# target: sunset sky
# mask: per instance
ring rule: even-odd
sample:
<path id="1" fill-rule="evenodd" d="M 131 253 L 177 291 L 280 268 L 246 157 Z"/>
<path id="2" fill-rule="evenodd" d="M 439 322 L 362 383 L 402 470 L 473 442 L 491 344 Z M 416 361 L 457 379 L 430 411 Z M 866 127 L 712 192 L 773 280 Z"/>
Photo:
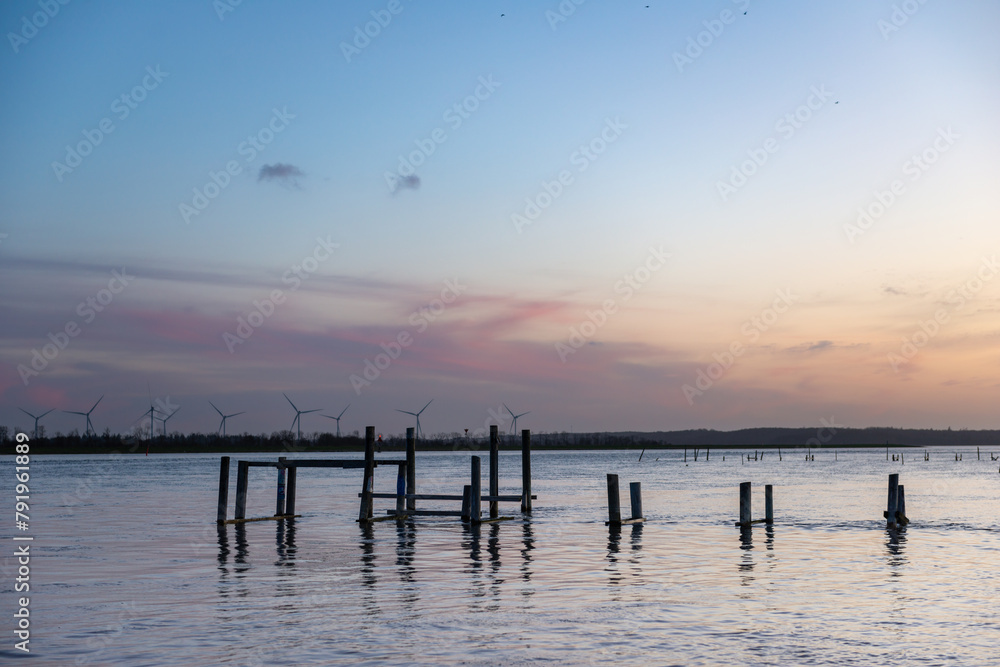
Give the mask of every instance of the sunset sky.
<path id="1" fill-rule="evenodd" d="M 636 1 L 328 2 L 70 2 L 17 0 L 0 4 L 2 111 L 0 182 L 0 424 L 30 428 L 29 413 L 57 409 L 42 421 L 50 433 L 84 427 L 82 412 L 106 395 L 91 417 L 98 431 L 128 432 L 153 401 L 179 411 L 169 430 L 211 432 L 220 421 L 208 401 L 232 413 L 228 433 L 286 430 L 294 417 L 283 391 L 301 408 L 344 415 L 341 429 L 398 433 L 414 423 L 407 414 L 434 400 L 420 419 L 427 434 L 482 429 L 508 404 L 533 431 L 654 430 L 812 425 L 999 428 L 1000 390 L 1000 5 L 989 1 L 788 3 Z M 316 413 L 301 418 L 306 433 L 336 426 Z"/>

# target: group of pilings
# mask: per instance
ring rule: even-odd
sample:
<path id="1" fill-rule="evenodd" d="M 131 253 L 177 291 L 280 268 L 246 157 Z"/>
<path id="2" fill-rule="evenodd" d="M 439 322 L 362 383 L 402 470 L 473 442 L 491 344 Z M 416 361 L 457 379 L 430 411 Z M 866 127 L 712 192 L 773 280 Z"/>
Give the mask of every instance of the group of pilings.
<path id="1" fill-rule="evenodd" d="M 499 502 L 518 502 L 522 514 L 530 514 L 532 510 L 531 475 L 530 455 L 531 447 L 530 430 L 522 430 L 521 466 L 522 478 L 522 493 L 518 495 L 499 495 L 499 451 L 500 437 L 497 425 L 490 425 L 489 488 L 487 496 L 482 494 L 481 458 L 475 455 L 471 456 L 470 484 L 464 486 L 462 495 L 440 494 L 415 494 L 415 484 L 408 482 L 404 493 L 398 482 L 396 494 L 374 493 L 373 488 L 373 472 L 366 464 L 361 495 L 361 507 L 358 521 L 363 523 L 378 520 L 374 516 L 372 501 L 376 498 L 396 498 L 396 509 L 386 511 L 387 517 L 401 519 L 410 516 L 459 516 L 463 522 L 476 524 L 486 521 L 500 521 Z M 452 501 L 461 502 L 461 510 L 422 510 L 415 507 L 416 500 Z M 407 456 L 410 461 L 413 448 L 413 428 L 407 430 Z M 373 443 L 366 438 L 366 462 L 373 454 Z M 489 519 L 482 518 L 482 501 L 489 502 Z"/>
<path id="2" fill-rule="evenodd" d="M 478 523 L 482 521 L 481 501 L 489 502 L 489 520 L 499 520 L 499 502 L 520 502 L 521 513 L 530 514 L 532 510 L 530 453 L 530 430 L 522 430 L 522 495 L 499 495 L 499 433 L 496 424 L 490 427 L 490 471 L 488 495 L 481 495 L 480 457 L 473 455 L 470 485 L 465 485 L 461 495 L 416 494 L 416 441 L 414 428 L 406 428 L 406 460 L 375 460 L 375 426 L 366 427 L 364 459 L 310 459 L 290 460 L 280 456 L 277 461 L 238 461 L 235 518 L 228 520 L 228 508 L 230 456 L 221 457 L 217 520 L 219 524 L 271 519 L 283 519 L 295 516 L 296 488 L 296 471 L 298 467 L 364 468 L 358 522 L 365 523 L 376 520 L 373 514 L 373 499 L 378 498 L 392 498 L 396 500 L 396 508 L 387 512 L 388 517 L 403 518 L 420 515 L 459 516 L 466 522 Z M 249 471 L 250 467 L 272 467 L 278 469 L 275 512 L 273 516 L 250 519 L 246 519 L 246 511 Z M 390 494 L 373 492 L 375 467 L 394 464 L 397 468 L 396 492 Z M 462 501 L 462 511 L 417 510 L 416 500 L 443 500 Z"/>

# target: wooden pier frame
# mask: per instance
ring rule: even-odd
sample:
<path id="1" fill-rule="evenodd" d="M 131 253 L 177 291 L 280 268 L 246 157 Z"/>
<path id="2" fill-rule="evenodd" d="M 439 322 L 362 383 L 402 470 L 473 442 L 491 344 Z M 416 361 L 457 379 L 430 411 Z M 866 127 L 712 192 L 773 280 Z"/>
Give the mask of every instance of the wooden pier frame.
<path id="1" fill-rule="evenodd" d="M 415 458 L 415 434 L 414 427 L 408 427 L 406 430 L 406 458 L 407 468 L 406 493 L 411 495 L 416 493 Z M 416 510 L 416 498 L 407 497 L 406 502 L 406 509 L 410 511 Z"/>
<path id="2" fill-rule="evenodd" d="M 221 456 L 220 476 L 218 500 L 217 521 L 218 524 L 224 524 L 227 520 L 229 480 L 230 464 L 230 456 Z"/>
<path id="3" fill-rule="evenodd" d="M 739 494 L 739 520 L 734 524 L 738 527 L 743 528 L 748 528 L 754 524 L 762 523 L 773 524 L 773 486 L 769 484 L 765 486 L 765 519 L 752 520 L 752 485 L 749 481 L 740 483 Z"/>
<path id="4" fill-rule="evenodd" d="M 630 482 L 631 517 L 627 519 L 621 519 L 621 512 L 619 486 L 619 479 L 617 474 L 607 473 L 608 508 L 609 520 L 604 524 L 613 528 L 626 524 L 642 523 L 646 520 L 642 515 L 641 482 Z"/>
<path id="5" fill-rule="evenodd" d="M 522 513 L 530 514 L 532 510 L 532 505 L 531 501 L 536 497 L 531 494 L 531 459 L 530 455 L 531 445 L 531 437 L 530 430 L 524 429 L 522 432 L 522 485 L 521 508 Z"/>
<path id="6" fill-rule="evenodd" d="M 489 482 L 489 495 L 494 496 L 499 495 L 499 461 L 498 456 L 500 439 L 497 424 L 490 424 Z M 489 503 L 489 515 L 491 519 L 496 519 L 499 515 L 499 503 L 492 499 Z"/>

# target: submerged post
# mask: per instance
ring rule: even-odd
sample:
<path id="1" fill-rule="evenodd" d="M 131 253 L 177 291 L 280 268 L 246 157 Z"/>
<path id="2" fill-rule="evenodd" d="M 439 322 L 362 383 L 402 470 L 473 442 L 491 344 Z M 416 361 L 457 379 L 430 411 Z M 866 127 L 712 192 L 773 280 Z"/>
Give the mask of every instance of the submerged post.
<path id="1" fill-rule="evenodd" d="M 739 499 L 740 507 L 740 517 L 739 521 L 741 526 L 748 526 L 752 524 L 751 505 L 751 482 L 744 482 L 740 484 L 740 495 Z"/>
<path id="2" fill-rule="evenodd" d="M 499 440 L 498 425 L 492 424 L 490 428 L 489 491 L 489 496 L 495 496 L 499 495 L 499 475 L 498 462 Z M 496 519 L 499 515 L 499 502 L 492 499 L 489 503 L 489 514 L 491 519 Z"/>
<path id="3" fill-rule="evenodd" d="M 524 429 L 522 432 L 522 494 L 521 509 L 522 513 L 531 513 L 532 509 L 531 488 L 531 476 L 530 453 L 531 443 L 530 430 Z"/>
<path id="4" fill-rule="evenodd" d="M 642 518 L 641 482 L 630 482 L 630 489 L 631 511 L 631 517 L 633 520 Z"/>
<path id="5" fill-rule="evenodd" d="M 415 438 L 414 427 L 408 427 L 406 430 L 406 455 L 407 467 L 406 494 L 416 494 L 415 469 Z M 416 498 L 408 498 L 406 501 L 406 506 L 408 510 L 416 510 Z"/>
<path id="6" fill-rule="evenodd" d="M 294 466 L 286 468 L 285 508 L 286 515 L 295 515 L 296 486 L 296 476 L 297 468 Z"/>
<path id="7" fill-rule="evenodd" d="M 227 518 L 229 479 L 230 457 L 224 455 L 221 459 L 219 489 L 218 502 L 217 523 L 224 524 Z"/>
<path id="8" fill-rule="evenodd" d="M 359 522 L 368 522 L 372 517 L 372 497 L 373 487 L 375 426 L 366 426 L 365 439 L 365 455 L 364 472 L 361 503 L 359 513 Z"/>
<path id="9" fill-rule="evenodd" d="M 619 484 L 618 475 L 609 473 L 607 477 L 608 508 L 609 514 L 609 524 L 613 525 L 621 523 L 621 517 L 619 491 Z"/>
<path id="10" fill-rule="evenodd" d="M 471 456 L 471 476 L 470 521 L 473 523 L 480 523 L 481 519 L 481 459 L 477 456 Z"/>
<path id="11" fill-rule="evenodd" d="M 279 456 L 277 470 L 277 484 L 276 503 L 275 516 L 283 516 L 285 513 L 285 476 L 286 470 L 284 466 L 286 458 Z"/>
<path id="12" fill-rule="evenodd" d="M 245 461 L 238 461 L 236 500 L 235 514 L 234 518 L 238 520 L 245 519 L 246 502 L 247 494 L 249 464 Z"/>
<path id="13" fill-rule="evenodd" d="M 765 521 L 768 525 L 773 523 L 773 506 L 772 485 L 768 484 L 765 487 Z"/>
<path id="14" fill-rule="evenodd" d="M 898 502 L 898 479 L 899 475 L 897 473 L 889 474 L 888 485 L 888 495 L 886 516 L 887 520 L 887 528 L 895 528 L 897 524 L 896 521 L 896 513 L 898 509 L 897 500 Z"/>

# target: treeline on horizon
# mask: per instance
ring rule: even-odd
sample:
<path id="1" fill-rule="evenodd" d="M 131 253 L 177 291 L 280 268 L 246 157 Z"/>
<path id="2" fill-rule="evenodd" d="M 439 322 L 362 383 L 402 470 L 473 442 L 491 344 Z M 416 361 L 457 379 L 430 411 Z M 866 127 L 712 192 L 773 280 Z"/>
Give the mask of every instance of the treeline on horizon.
<path id="1" fill-rule="evenodd" d="M 556 433 L 531 433 L 532 449 L 670 449 L 693 448 L 786 448 L 940 446 L 966 447 L 985 446 L 1000 447 L 1000 430 L 905 429 L 888 427 L 852 428 L 754 428 L 725 431 L 702 429 L 650 432 Z M 168 453 L 308 452 L 364 451 L 364 440 L 357 431 L 339 437 L 329 433 L 312 433 L 297 441 L 293 431 L 280 431 L 269 434 L 243 434 L 223 436 L 215 434 L 183 434 L 178 432 L 149 439 L 145 433 L 113 434 L 107 428 L 102 435 L 81 436 L 78 432 L 46 436 L 42 427 L 37 440 L 27 431 L 0 426 L 0 443 L 13 445 L 15 433 L 27 433 L 35 445 L 31 451 L 36 454 L 114 453 Z M 421 450 L 457 451 L 489 450 L 488 437 L 470 437 L 457 433 L 439 434 L 419 439 L 418 445 Z M 379 449 L 387 451 L 405 450 L 405 436 L 391 435 L 376 443 Z M 520 436 L 501 434 L 501 449 L 520 449 Z"/>

